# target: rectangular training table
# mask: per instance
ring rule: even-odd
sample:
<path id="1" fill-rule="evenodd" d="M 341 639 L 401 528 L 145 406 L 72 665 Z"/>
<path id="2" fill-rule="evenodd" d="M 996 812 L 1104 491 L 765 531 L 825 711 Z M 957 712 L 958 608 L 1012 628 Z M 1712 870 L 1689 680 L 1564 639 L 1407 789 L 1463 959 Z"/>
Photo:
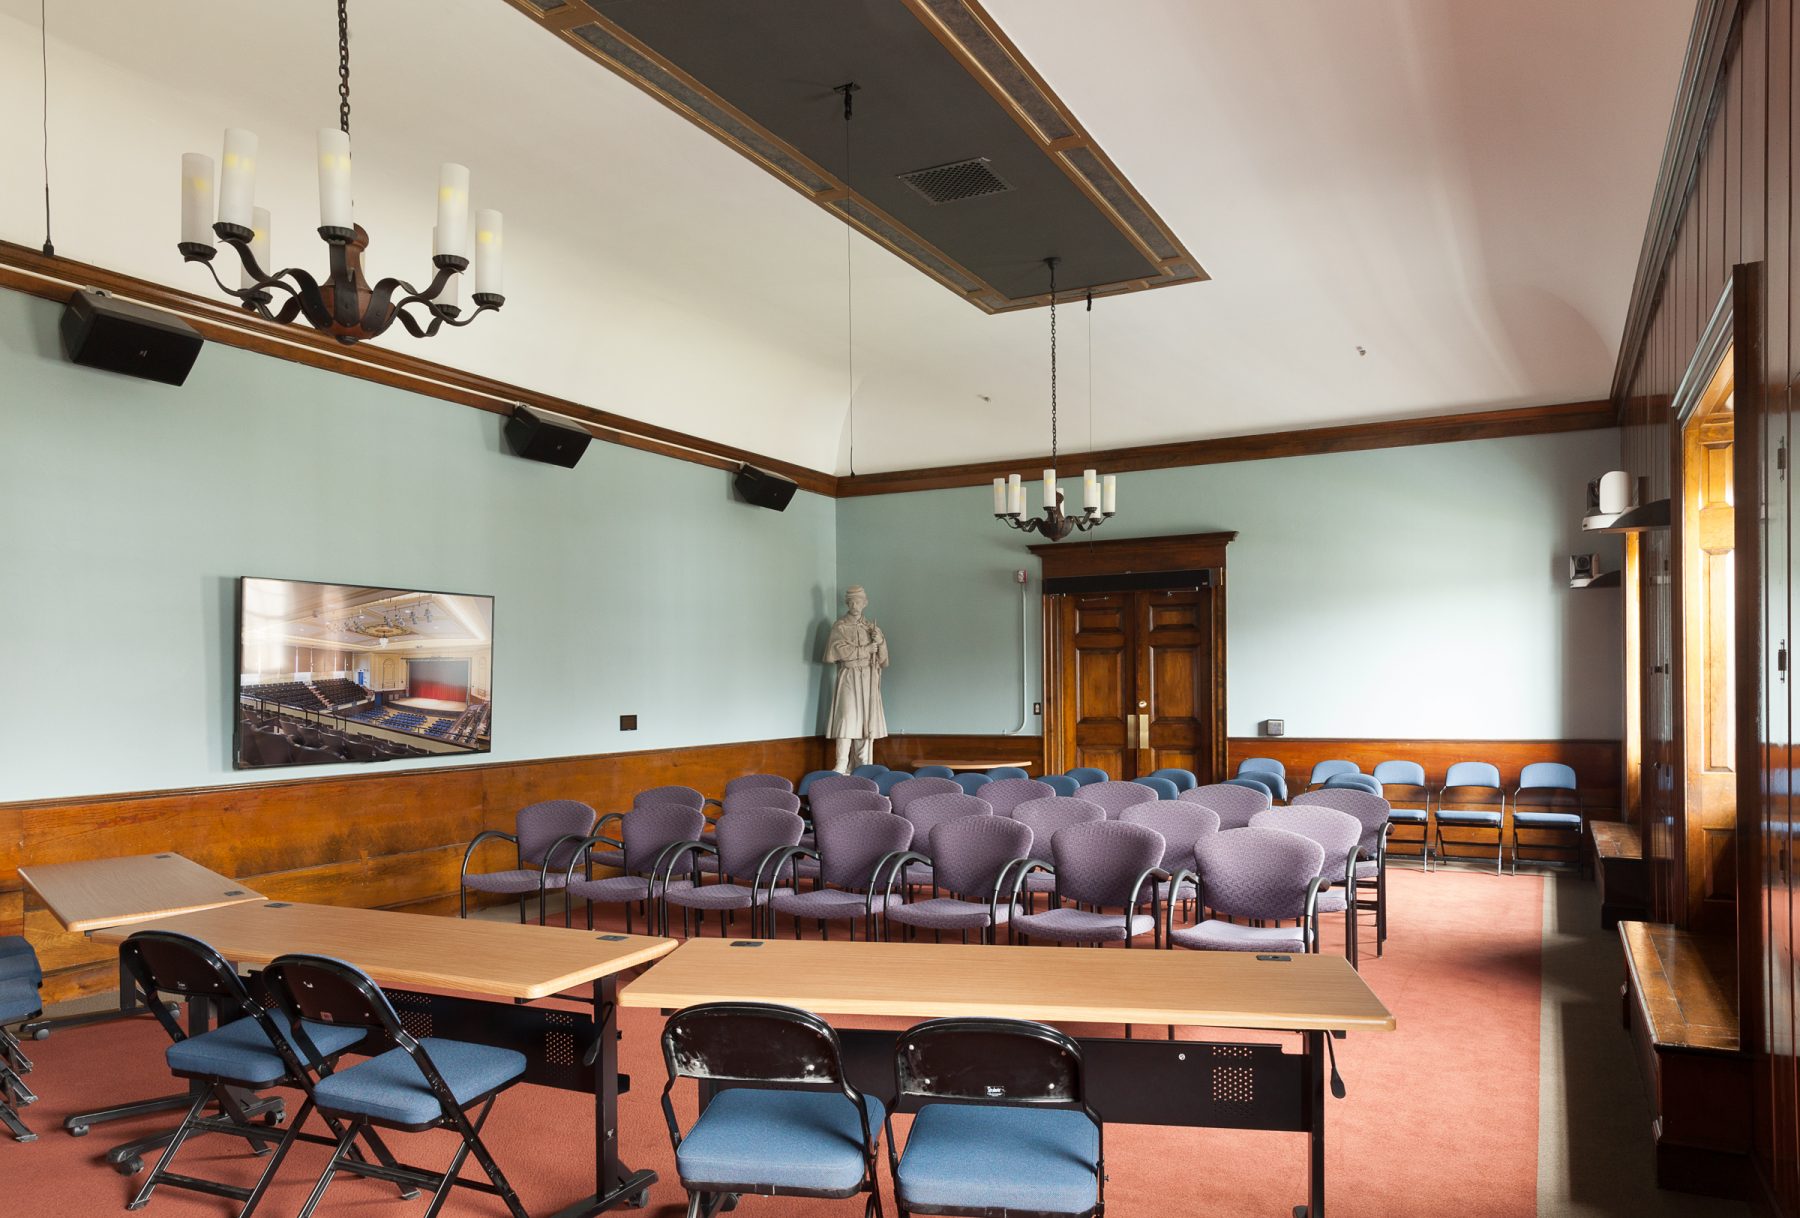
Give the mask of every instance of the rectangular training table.
<path id="1" fill-rule="evenodd" d="M 557 1212 L 556 1218 L 591 1215 L 621 1203 L 640 1203 L 657 1176 L 651 1171 L 631 1172 L 618 1157 L 617 973 L 652 961 L 676 948 L 673 939 L 365 909 L 262 901 L 96 932 L 95 939 L 117 943 L 137 929 L 169 930 L 197 937 L 238 965 L 263 965 L 286 953 L 315 953 L 342 959 L 359 967 L 385 990 L 409 1032 L 418 1037 L 437 1036 L 505 1046 L 523 1052 L 528 1061 L 524 1081 L 595 1095 L 595 1192 Z M 593 1014 L 528 1005 L 582 986 L 590 987 Z"/>
<path id="2" fill-rule="evenodd" d="M 825 1016 L 887 1016 L 916 1020 L 952 1016 L 1004 1017 L 1051 1023 L 1175 1025 L 1299 1032 L 1302 1052 L 1291 1054 L 1275 1043 L 1081 1037 L 1090 1106 L 1107 1122 L 1297 1131 L 1309 1134 L 1309 1198 L 1295 1218 L 1325 1218 L 1324 1126 L 1327 1036 L 1355 1031 L 1393 1031 L 1395 1019 L 1343 957 L 1170 950 L 1093 950 L 991 945 L 690 939 L 620 991 L 619 1002 L 626 1007 L 672 1010 L 711 1001 L 752 1001 L 794 1006 Z M 866 1092 L 893 1101 L 893 1030 L 838 1028 L 852 1080 Z"/>

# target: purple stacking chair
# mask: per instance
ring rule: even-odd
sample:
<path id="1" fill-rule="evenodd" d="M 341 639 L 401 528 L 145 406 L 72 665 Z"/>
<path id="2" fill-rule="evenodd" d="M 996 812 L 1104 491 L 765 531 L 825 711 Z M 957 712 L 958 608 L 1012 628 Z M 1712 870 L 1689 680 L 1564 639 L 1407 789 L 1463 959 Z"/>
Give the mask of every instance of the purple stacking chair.
<path id="1" fill-rule="evenodd" d="M 965 793 L 974 794 L 995 780 L 984 773 L 963 773 L 953 775 L 953 779 Z"/>
<path id="2" fill-rule="evenodd" d="M 876 779 L 853 774 L 848 775 L 826 772 L 805 786 L 801 793 L 809 802 L 817 797 L 844 791 L 864 791 L 872 793 L 880 793 Z"/>
<path id="3" fill-rule="evenodd" d="M 1279 829 L 1248 827 L 1204 837 L 1196 844 L 1198 901 L 1195 908 L 1217 914 L 1189 926 L 1175 927 L 1172 907 L 1165 943 L 1195 950 L 1250 951 L 1262 953 L 1305 953 L 1317 951 L 1316 907 L 1325 859 L 1325 848 L 1309 838 Z M 1245 924 L 1227 919 L 1242 919 L 1252 922 L 1296 922 L 1294 926 Z M 1178 875 L 1176 882 L 1185 884 L 1187 877 Z"/>
<path id="4" fill-rule="evenodd" d="M 633 809 L 649 806 L 689 806 L 702 811 L 709 802 L 699 790 L 681 785 L 665 785 L 638 792 L 633 799 Z M 625 858 L 615 839 L 601 836 L 597 840 L 614 848 L 606 850 L 589 850 L 590 864 L 615 869 L 624 869 Z M 608 813 L 600 818 L 592 833 L 599 834 L 612 822 L 622 821 L 628 813 Z"/>
<path id="5" fill-rule="evenodd" d="M 994 780 L 979 790 L 979 797 L 988 802 L 996 815 L 1009 815 L 1014 808 L 1027 801 L 1051 797 L 1056 794 L 1055 790 L 1044 782 L 1027 778 Z"/>
<path id="6" fill-rule="evenodd" d="M 1355 869 L 1356 911 L 1372 910 L 1376 917 L 1377 957 L 1383 954 L 1387 923 L 1386 845 L 1391 825 L 1391 806 L 1385 798 L 1362 789 L 1329 785 L 1296 796 L 1292 806 L 1318 806 L 1331 808 L 1354 816 L 1363 825 Z M 1373 889 L 1373 903 L 1363 902 L 1361 893 Z"/>
<path id="7" fill-rule="evenodd" d="M 1108 781 L 1086 784 L 1080 789 L 1079 798 L 1101 806 L 1109 819 L 1116 819 L 1125 808 L 1157 800 L 1160 794 L 1152 788 L 1133 781 Z"/>
<path id="8" fill-rule="evenodd" d="M 896 812 L 914 825 L 911 852 L 918 856 L 921 865 L 910 867 L 904 882 L 907 889 L 932 884 L 933 878 L 930 863 L 930 834 L 937 825 L 952 820 L 971 816 L 990 817 L 994 815 L 992 807 L 983 799 L 956 791 L 925 796 L 913 800 L 904 808 L 895 807 Z"/>
<path id="9" fill-rule="evenodd" d="M 1315 914 L 1343 912 L 1346 916 L 1346 955 L 1354 967 L 1358 966 L 1359 952 L 1356 915 L 1350 903 L 1356 861 L 1363 832 L 1362 822 L 1348 813 L 1330 807 L 1304 806 L 1265 810 L 1252 818 L 1251 827 L 1280 829 L 1312 840 L 1324 849 L 1324 858 L 1320 874 L 1321 884 L 1314 906 Z"/>
<path id="10" fill-rule="evenodd" d="M 1165 852 L 1159 864 L 1168 872 L 1193 871 L 1196 867 L 1194 851 L 1199 839 L 1218 833 L 1220 820 L 1218 813 L 1206 807 L 1177 800 L 1160 801 L 1137 805 L 1122 812 L 1118 819 L 1123 823 L 1140 824 L 1155 830 L 1165 838 Z M 1194 893 L 1190 885 L 1177 892 L 1164 892 L 1164 901 L 1191 899 Z"/>
<path id="11" fill-rule="evenodd" d="M 514 833 L 485 829 L 473 839 L 464 853 L 459 881 L 459 916 L 467 918 L 467 891 L 517 895 L 520 923 L 526 922 L 526 896 L 537 894 L 540 925 L 545 921 L 545 897 L 548 890 L 561 887 L 570 864 L 581 852 L 576 844 L 594 832 L 597 813 L 587 804 L 571 800 L 549 800 L 529 805 L 517 814 Z M 468 865 L 476 849 L 486 840 L 505 840 L 516 844 L 516 867 L 508 870 L 469 874 Z"/>
<path id="12" fill-rule="evenodd" d="M 1181 789 L 1173 779 L 1158 775 L 1149 775 L 1130 780 L 1155 791 L 1158 798 L 1162 800 L 1174 800 L 1179 796 Z"/>
<path id="13" fill-rule="evenodd" d="M 620 842 L 624 874 L 595 880 L 589 863 L 586 878 L 576 879 L 573 874 L 581 856 L 572 857 L 564 881 L 568 902 L 565 908 L 565 926 L 570 925 L 570 907 L 576 899 L 587 904 L 587 929 L 593 929 L 593 903 L 625 904 L 625 930 L 632 932 L 632 904 L 643 905 L 650 933 L 661 933 L 653 919 L 654 878 L 667 854 L 681 844 L 701 838 L 707 822 L 702 810 L 677 804 L 639 806 L 620 820 Z M 583 847 L 611 839 L 595 836 L 582 843 Z"/>
<path id="14" fill-rule="evenodd" d="M 801 807 L 800 797 L 792 792 L 769 787 L 740 788 L 726 795 L 721 806 L 723 812 L 742 807 L 773 807 L 798 813 Z"/>
<path id="15" fill-rule="evenodd" d="M 1079 797 L 1045 796 L 1016 805 L 1009 815 L 1032 828 L 1037 844 L 1049 843 L 1056 832 L 1073 825 L 1106 820 L 1105 808 Z M 1054 876 L 1045 872 L 1031 872 L 1026 875 L 1024 890 L 1028 893 L 1048 893 L 1054 891 L 1055 883 Z"/>
<path id="16" fill-rule="evenodd" d="M 758 885 L 778 854 L 799 843 L 805 822 L 795 813 L 773 808 L 742 808 L 721 815 L 708 842 L 697 838 L 680 844 L 665 855 L 654 879 L 653 893 L 657 894 L 659 923 L 666 934 L 670 929 L 669 905 L 683 910 L 683 936 L 687 936 L 690 911 L 702 918 L 708 910 L 720 914 L 720 933 L 725 934 L 732 913 L 753 909 Z M 720 877 L 708 884 L 695 861 L 710 854 Z"/>
<path id="17" fill-rule="evenodd" d="M 823 821 L 841 813 L 856 811 L 873 811 L 892 812 L 892 802 L 889 797 L 870 791 L 853 790 L 820 795 L 812 800 L 810 810 L 815 828 Z"/>
<path id="18" fill-rule="evenodd" d="M 790 793 L 794 791 L 793 781 L 781 776 L 772 774 L 750 774 L 731 779 L 727 783 L 723 794 L 728 797 L 740 790 L 760 788 L 771 788 Z"/>
<path id="19" fill-rule="evenodd" d="M 1110 820 L 1070 826 L 1055 833 L 1050 840 L 1051 863 L 1035 857 L 1015 868 L 1009 901 L 1017 898 L 1028 873 L 1048 871 L 1056 880 L 1049 910 L 1013 917 L 1008 926 L 1013 939 L 1045 939 L 1059 943 L 1098 944 L 1122 940 L 1128 948 L 1136 937 L 1149 932 L 1156 946 L 1161 946 L 1162 916 L 1159 888 L 1172 878 L 1159 864 L 1166 847 L 1161 834 L 1145 826 Z M 1148 904 L 1149 914 L 1138 912 Z M 1102 912 L 1110 907 L 1121 913 Z"/>
<path id="20" fill-rule="evenodd" d="M 949 779 L 954 779 L 956 772 L 948 766 L 940 765 L 925 765 L 918 767 L 914 774 L 919 777 L 933 777 Z"/>
<path id="21" fill-rule="evenodd" d="M 888 905 L 885 922 L 905 926 L 909 938 L 919 929 L 931 930 L 935 941 L 946 931 L 956 931 L 966 944 L 968 931 L 977 931 L 979 941 L 992 942 L 1000 925 L 1008 921 L 1013 911 L 1005 885 L 1014 863 L 1029 856 L 1035 835 L 1027 824 L 1007 817 L 970 815 L 940 822 L 929 831 L 928 852 L 909 852 L 890 864 L 889 891 L 908 863 L 925 862 L 933 874 L 932 896 L 926 900 Z"/>
<path id="22" fill-rule="evenodd" d="M 947 794 L 964 795 L 961 787 L 950 778 L 940 777 L 920 776 L 906 779 L 896 784 L 887 792 L 896 813 L 903 813 L 908 804 L 917 799 L 929 796 Z"/>
<path id="23" fill-rule="evenodd" d="M 1046 775 L 1038 780 L 1051 788 L 1054 794 L 1065 796 L 1077 796 L 1081 785 L 1077 779 L 1067 774 L 1060 775 Z"/>
<path id="24" fill-rule="evenodd" d="M 891 855 L 906 851 L 913 839 L 913 823 L 892 813 L 869 809 L 841 812 L 816 826 L 817 848 L 794 846 L 777 857 L 777 863 L 810 857 L 818 861 L 820 885 L 802 892 L 794 875 L 791 887 L 779 888 L 781 866 L 771 867 L 760 903 L 762 933 L 773 935 L 776 915 L 785 914 L 793 920 L 795 937 L 800 938 L 802 920 L 817 921 L 822 939 L 827 937 L 827 923 L 847 919 L 852 940 L 858 918 L 864 921 L 865 938 L 874 938 L 877 919 L 901 898 L 887 896 L 882 890 L 885 879 L 881 865 Z"/>
<path id="25" fill-rule="evenodd" d="M 1233 782 L 1199 786 L 1178 795 L 1178 802 L 1195 803 L 1213 810 L 1219 816 L 1221 831 L 1247 827 L 1253 814 L 1271 807 L 1271 795 L 1267 789 Z"/>

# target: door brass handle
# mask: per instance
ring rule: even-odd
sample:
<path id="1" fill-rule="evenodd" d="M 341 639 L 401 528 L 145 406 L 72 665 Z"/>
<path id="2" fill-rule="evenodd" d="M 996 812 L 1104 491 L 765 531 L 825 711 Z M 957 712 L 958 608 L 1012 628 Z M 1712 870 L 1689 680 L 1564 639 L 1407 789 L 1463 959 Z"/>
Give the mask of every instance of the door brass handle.
<path id="1" fill-rule="evenodd" d="M 1126 732 L 1126 748 L 1133 751 L 1137 748 L 1137 738 L 1138 716 L 1128 714 L 1125 718 Z"/>
<path id="2" fill-rule="evenodd" d="M 1150 717 L 1148 713 L 1137 715 L 1138 722 L 1137 736 L 1139 743 L 1138 748 L 1150 748 Z"/>

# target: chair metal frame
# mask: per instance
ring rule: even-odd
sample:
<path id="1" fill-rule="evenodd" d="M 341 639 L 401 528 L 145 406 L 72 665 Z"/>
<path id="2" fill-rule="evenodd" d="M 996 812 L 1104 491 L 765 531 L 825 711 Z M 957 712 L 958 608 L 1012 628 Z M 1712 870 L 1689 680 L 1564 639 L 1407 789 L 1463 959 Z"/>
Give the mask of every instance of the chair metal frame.
<path id="1" fill-rule="evenodd" d="M 914 863 L 932 864 L 932 859 L 916 850 L 892 852 L 877 862 L 874 873 L 878 885 L 883 871 L 888 871 L 883 906 L 891 905 L 897 884 L 904 892 L 909 886 L 904 873 Z M 1012 860 L 1002 866 L 996 876 L 993 890 L 989 898 L 989 912 L 987 925 L 981 929 L 981 943 L 994 944 L 998 937 L 998 912 L 1001 894 L 1006 885 L 1008 875 L 1019 860 Z M 886 942 L 886 926 L 888 922 L 884 915 L 877 929 L 877 938 Z M 931 889 L 931 898 L 936 899 L 941 891 L 934 874 Z M 902 921 L 907 930 L 907 940 L 911 941 L 918 928 Z M 871 889 L 868 916 L 873 916 L 873 893 Z M 1009 921 L 1018 908 L 1016 901 L 1009 908 Z M 962 941 L 968 942 L 964 931 Z"/>
<path id="2" fill-rule="evenodd" d="M 1297 918 L 1300 923 L 1301 939 L 1308 955 L 1320 952 L 1317 905 L 1319 892 L 1330 883 L 1322 875 L 1311 877 Z M 1192 884 L 1195 892 L 1194 909 L 1197 923 L 1205 920 L 1204 915 L 1209 907 L 1206 902 L 1204 878 L 1198 871 L 1181 868 L 1173 876 L 1173 885 L 1177 887 L 1185 881 Z M 1166 949 L 1183 946 L 1171 939 L 1174 930 L 1175 902 L 1171 902 L 1168 908 L 1163 942 Z"/>
<path id="3" fill-rule="evenodd" d="M 1443 833 L 1445 826 L 1446 799 L 1450 792 L 1493 791 L 1501 822 L 1496 825 L 1451 821 L 1449 828 L 1483 833 L 1491 829 L 1495 834 L 1495 874 L 1501 876 L 1505 850 L 1507 791 L 1499 783 L 1497 775 L 1495 785 L 1462 783 L 1449 784 L 1447 770 L 1445 783 L 1439 787 L 1436 821 L 1436 838 L 1440 862 L 1459 858 L 1468 859 L 1476 856 L 1453 854 L 1447 850 Z M 1460 810 L 1481 811 L 1471 805 Z M 1453 843 L 1459 845 L 1479 845 L 1479 843 Z M 1455 815 L 1457 808 L 1450 808 L 1451 814 Z"/>
<path id="4" fill-rule="evenodd" d="M 1412 826 L 1417 823 L 1421 829 L 1419 858 L 1424 872 L 1430 873 L 1432 834 L 1433 830 L 1432 789 L 1424 779 L 1423 767 L 1420 766 L 1422 780 L 1418 783 L 1383 782 L 1383 795 L 1393 806 L 1401 799 L 1422 803 L 1422 808 L 1401 808 L 1397 810 L 1409 812 L 1423 812 L 1423 823 L 1408 820 L 1390 823 L 1390 828 Z M 1407 838 L 1399 842 L 1389 844 L 1411 845 L 1413 839 Z M 1397 796 L 1395 792 L 1409 792 Z M 1413 857 L 1408 853 L 1400 857 Z"/>
<path id="5" fill-rule="evenodd" d="M 1142 871 L 1133 884 L 1130 904 L 1123 907 L 1124 947 L 1131 948 L 1136 937 L 1132 930 L 1132 919 L 1145 902 L 1144 891 L 1146 883 L 1150 885 L 1148 899 L 1151 908 L 1153 948 L 1161 948 L 1164 921 L 1161 886 L 1171 880 L 1171 874 L 1160 866 L 1153 866 Z M 1036 857 L 1029 857 L 1012 863 L 1012 885 L 1009 896 L 1009 905 L 1017 907 L 1026 876 L 1035 872 L 1045 872 L 1056 878 L 1057 870 L 1054 862 Z M 1062 908 L 1062 897 L 1059 879 L 1057 885 L 1050 891 L 1046 911 Z M 1009 917 L 1008 930 L 1009 943 L 1018 944 L 1022 938 Z M 1172 897 L 1179 889 L 1172 885 L 1169 889 Z M 1066 941 L 1052 939 L 1059 947 Z M 1027 932 L 1023 937 L 1027 944 L 1031 940 Z"/>
<path id="6" fill-rule="evenodd" d="M 1574 857 L 1568 860 L 1533 859 L 1529 861 L 1544 863 L 1569 860 L 1576 864 L 1579 876 L 1589 875 L 1589 856 L 1586 847 L 1586 815 L 1579 784 L 1573 787 L 1524 786 L 1516 785 L 1512 793 L 1513 813 L 1511 824 L 1511 855 L 1509 872 L 1516 875 L 1521 845 L 1519 837 L 1520 796 L 1543 792 L 1558 796 L 1573 796 L 1574 813 L 1580 820 L 1572 829 L 1561 825 L 1525 825 L 1525 829 L 1536 832 L 1572 834 L 1574 840 L 1568 845 L 1547 843 L 1526 845 L 1529 849 L 1571 851 Z M 1520 779 L 1525 775 L 1522 767 Z"/>

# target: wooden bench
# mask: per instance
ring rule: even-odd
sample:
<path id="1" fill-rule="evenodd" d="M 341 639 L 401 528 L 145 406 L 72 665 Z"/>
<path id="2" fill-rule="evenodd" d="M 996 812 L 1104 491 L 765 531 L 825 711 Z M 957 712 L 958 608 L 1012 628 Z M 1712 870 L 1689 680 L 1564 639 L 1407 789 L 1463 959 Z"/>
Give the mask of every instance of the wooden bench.
<path id="1" fill-rule="evenodd" d="M 1601 921 L 1603 928 L 1612 929 L 1623 920 L 1642 920 L 1649 915 L 1648 870 L 1639 831 L 1627 822 L 1595 820 L 1589 824 L 1595 858 L 1595 871 L 1601 899 Z"/>
<path id="2" fill-rule="evenodd" d="M 1736 1003 L 1735 950 L 1731 940 L 1693 935 L 1665 924 L 1623 920 L 1617 925 L 1625 959 L 1625 980 L 1622 990 L 1624 1024 L 1632 1036 L 1651 1101 L 1657 1184 L 1661 1187 L 1720 1196 L 1744 1197 L 1750 1176 L 1750 1061 L 1741 1051 Z"/>

